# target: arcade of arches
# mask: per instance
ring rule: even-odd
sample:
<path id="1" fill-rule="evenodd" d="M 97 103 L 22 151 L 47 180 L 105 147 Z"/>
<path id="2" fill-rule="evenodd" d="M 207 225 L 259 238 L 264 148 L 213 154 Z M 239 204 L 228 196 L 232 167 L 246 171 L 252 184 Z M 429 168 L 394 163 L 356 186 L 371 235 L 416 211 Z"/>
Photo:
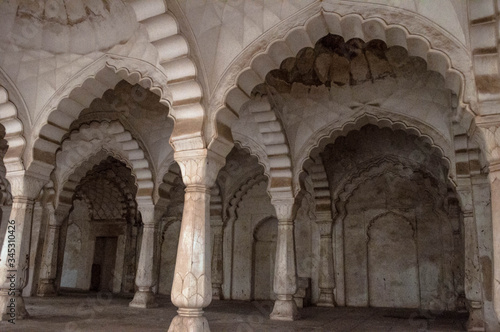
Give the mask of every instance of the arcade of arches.
<path id="1" fill-rule="evenodd" d="M 274 301 L 268 320 L 298 321 L 303 307 L 365 307 L 411 309 L 420 312 L 447 312 L 467 314 L 467 331 L 500 331 L 500 73 L 498 45 L 498 3 L 492 0 L 389 1 L 331 0 L 206 0 L 40 0 L 32 2 L 0 0 L 0 245 L 0 325 L 30 317 L 24 301 L 31 297 L 51 297 L 70 292 L 101 292 L 130 296 L 129 310 L 146 311 L 158 306 L 158 298 L 167 294 L 178 313 L 165 327 L 169 331 L 210 331 L 205 309 L 213 300 Z"/>

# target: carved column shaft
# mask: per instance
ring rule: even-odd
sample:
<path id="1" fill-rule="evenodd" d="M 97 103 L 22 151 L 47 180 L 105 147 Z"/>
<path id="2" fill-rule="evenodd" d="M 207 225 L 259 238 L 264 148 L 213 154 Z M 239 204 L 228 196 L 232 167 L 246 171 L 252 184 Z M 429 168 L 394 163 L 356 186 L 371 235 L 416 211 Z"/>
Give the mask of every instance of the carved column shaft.
<path id="1" fill-rule="evenodd" d="M 178 314 L 173 320 L 169 328 L 169 332 L 191 332 L 210 331 L 207 320 L 203 315 L 203 308 L 209 305 L 212 299 L 210 228 L 210 189 L 213 185 L 219 169 L 224 165 L 226 159 L 207 150 L 202 149 L 175 153 L 175 159 L 179 164 L 182 172 L 184 184 L 186 185 L 183 215 L 182 219 L 171 298 L 174 305 L 178 307 Z"/>
<path id="2" fill-rule="evenodd" d="M 274 305 L 273 311 L 269 317 L 274 320 L 294 320 L 298 318 L 298 312 L 296 304 L 293 297 L 297 290 L 296 258 L 295 255 L 294 230 L 293 212 L 292 212 L 294 201 L 293 197 L 287 197 L 286 199 L 276 200 L 272 200 L 272 204 L 275 206 L 278 219 L 278 234 L 276 250 L 275 270 L 273 288 L 277 298 Z"/>
<path id="3" fill-rule="evenodd" d="M 29 247 L 31 235 L 31 228 L 34 202 L 44 183 L 44 181 L 24 175 L 11 178 L 10 179 L 13 196 L 13 201 L 12 208 L 0 256 L 0 304 L 1 320 L 18 319 L 22 319 L 29 316 L 25 308 L 24 301 L 21 295 L 23 289 L 26 285 L 28 276 L 29 256 Z"/>
<path id="4" fill-rule="evenodd" d="M 318 282 L 320 290 L 319 300 L 317 304 L 319 306 L 327 306 L 331 307 L 334 306 L 334 300 L 333 291 L 335 287 L 333 260 L 332 231 L 333 222 L 331 218 L 322 218 L 319 216 L 320 219 L 316 221 L 318 225 L 320 233 L 320 257 L 319 278 Z"/>
<path id="5" fill-rule="evenodd" d="M 154 259 L 156 239 L 155 232 L 154 205 L 148 205 L 138 206 L 142 216 L 143 226 L 143 230 L 140 253 L 135 282 L 138 289 L 135 294 L 133 299 L 129 304 L 130 307 L 145 308 L 157 307 L 154 294 L 152 290 L 154 283 Z"/>
<path id="6" fill-rule="evenodd" d="M 212 229 L 214 241 L 212 253 L 212 288 L 213 286 L 212 298 L 215 299 L 220 300 L 222 296 L 223 270 L 223 226 L 221 220 L 212 220 Z"/>

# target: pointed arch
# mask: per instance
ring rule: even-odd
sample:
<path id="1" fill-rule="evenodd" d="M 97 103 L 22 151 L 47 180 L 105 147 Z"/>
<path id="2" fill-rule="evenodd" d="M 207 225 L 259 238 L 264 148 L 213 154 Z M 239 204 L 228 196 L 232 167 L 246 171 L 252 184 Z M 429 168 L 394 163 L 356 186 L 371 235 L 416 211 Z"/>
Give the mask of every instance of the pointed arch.
<path id="1" fill-rule="evenodd" d="M 101 98 L 106 90 L 114 88 L 122 79 L 133 85 L 138 84 L 145 88 L 150 90 L 160 97 L 160 103 L 170 107 L 171 103 L 171 97 L 167 87 L 167 77 L 154 66 L 141 60 L 116 56 L 105 55 L 83 70 L 78 75 L 63 86 L 53 95 L 36 120 L 34 129 L 35 137 L 32 154 L 28 156 L 27 166 L 28 170 L 48 177 L 54 167 L 55 155 L 64 135 L 68 132 L 71 125 L 85 108 L 88 108 L 94 99 Z"/>
<path id="2" fill-rule="evenodd" d="M 153 180 L 153 174 L 151 170 L 149 160 L 137 141 L 132 136 L 130 132 L 126 131 L 119 121 L 105 122 L 96 122 L 82 125 L 79 129 L 74 131 L 62 142 L 60 151 L 58 151 L 56 157 L 57 167 L 54 171 L 54 177 L 60 193 L 65 188 L 74 188 L 78 183 L 82 176 L 86 174 L 85 169 L 94 163 L 102 161 L 104 157 L 110 155 L 121 161 L 128 165 L 135 179 L 138 190 L 137 193 L 137 200 L 144 200 L 152 202 L 154 185 Z M 78 173 L 74 171 L 87 162 L 87 167 L 82 168 Z"/>
<path id="3" fill-rule="evenodd" d="M 253 88 L 257 85 L 264 82 L 267 74 L 270 70 L 277 69 L 286 58 L 293 57 L 304 47 L 311 47 L 321 38 L 329 33 L 339 35 L 347 41 L 353 38 L 359 38 L 366 42 L 377 39 L 384 41 L 389 46 L 399 46 L 405 48 L 410 56 L 417 56 L 425 60 L 429 69 L 440 73 L 445 80 L 446 87 L 455 93 L 464 102 L 468 102 L 467 97 L 472 95 L 474 81 L 471 77 L 470 60 L 467 50 L 451 41 L 446 41 L 446 37 L 440 36 L 441 32 L 437 27 L 433 27 L 436 31 L 436 35 L 428 34 L 427 39 L 420 35 L 420 31 L 410 31 L 401 25 L 393 23 L 386 23 L 393 21 L 393 17 L 381 18 L 371 17 L 366 19 L 358 14 L 337 14 L 324 8 L 320 10 L 312 14 L 308 10 L 297 17 L 293 17 L 293 22 L 285 22 L 277 26 L 275 33 L 268 33 L 239 55 L 222 79 L 214 94 L 214 98 L 221 97 L 213 102 L 217 111 L 212 117 L 218 116 L 228 118 L 236 117 L 241 107 L 250 99 Z M 268 46 L 261 52 L 263 43 Z M 216 115 L 220 112 L 229 115 Z M 453 59 L 447 54 L 452 53 Z M 282 38 L 275 38 L 276 34 Z M 271 41 L 270 36 L 275 36 Z"/>

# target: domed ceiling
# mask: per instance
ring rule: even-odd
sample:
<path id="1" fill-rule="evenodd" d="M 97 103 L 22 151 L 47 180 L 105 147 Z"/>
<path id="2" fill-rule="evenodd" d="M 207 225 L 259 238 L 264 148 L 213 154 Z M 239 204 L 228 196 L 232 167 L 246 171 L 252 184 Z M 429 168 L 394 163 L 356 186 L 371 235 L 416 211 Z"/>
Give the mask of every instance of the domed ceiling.
<path id="1" fill-rule="evenodd" d="M 120 0 L 45 0 L 31 1 L 11 0 L 9 1 L 0 1 L 0 31 L 9 31 L 9 33 L 1 34 L 0 41 L 14 48 L 18 47 L 33 50 L 42 50 L 54 53 L 68 53 L 87 54 L 92 52 L 105 50 L 119 43 L 123 43 L 129 39 L 137 27 L 137 23 L 133 9 Z"/>

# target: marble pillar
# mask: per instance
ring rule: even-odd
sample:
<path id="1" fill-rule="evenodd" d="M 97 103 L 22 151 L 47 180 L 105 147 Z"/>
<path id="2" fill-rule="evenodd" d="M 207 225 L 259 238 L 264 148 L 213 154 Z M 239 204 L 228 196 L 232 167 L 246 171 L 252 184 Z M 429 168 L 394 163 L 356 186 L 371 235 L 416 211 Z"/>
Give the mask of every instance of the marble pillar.
<path id="1" fill-rule="evenodd" d="M 13 198 L 12 208 L 0 256 L 0 316 L 2 321 L 7 320 L 12 320 L 23 319 L 29 316 L 25 308 L 23 297 L 21 296 L 22 290 L 26 285 L 28 276 L 30 236 L 34 201 L 39 194 L 46 181 L 24 174 L 9 177 Z"/>
<path id="2" fill-rule="evenodd" d="M 317 213 L 317 218 L 316 222 L 320 232 L 320 255 L 319 278 L 318 283 L 320 290 L 319 299 L 316 306 L 334 307 L 334 296 L 333 291 L 335 287 L 333 260 L 332 230 L 333 224 L 331 213 L 327 213 Z"/>
<path id="3" fill-rule="evenodd" d="M 49 220 L 48 223 L 48 228 L 43 248 L 43 252 L 40 276 L 40 280 L 37 292 L 38 296 L 48 297 L 57 295 L 57 288 L 55 284 L 57 273 L 57 266 L 59 247 L 58 249 L 60 231 L 62 223 L 69 213 L 71 206 L 67 205 L 60 205 L 56 211 L 50 202 L 47 206 L 47 211 Z"/>
<path id="4" fill-rule="evenodd" d="M 223 268 L 223 224 L 221 218 L 214 218 L 212 215 L 211 226 L 214 242 L 213 244 L 211 268 L 212 268 L 212 298 L 218 300 L 222 299 Z"/>
<path id="5" fill-rule="evenodd" d="M 155 232 L 154 204 L 139 204 L 138 208 L 141 213 L 143 224 L 143 229 L 141 247 L 135 281 L 137 289 L 133 299 L 129 304 L 130 307 L 143 308 L 150 308 L 158 306 L 155 300 L 155 296 L 153 291 L 154 281 L 154 259 L 156 239 Z"/>
<path id="6" fill-rule="evenodd" d="M 290 197 L 279 199 L 272 199 L 272 203 L 276 210 L 278 221 L 278 234 L 276 250 L 275 270 L 273 286 L 274 293 L 276 294 L 276 299 L 273 310 L 269 317 L 273 320 L 280 320 L 291 321 L 299 318 L 298 309 L 293 297 L 297 290 L 296 259 L 295 254 L 294 231 L 293 209 L 294 205 L 294 199 L 290 192 Z"/>
<path id="7" fill-rule="evenodd" d="M 467 274 L 465 277 L 465 294 L 467 302 L 469 314 L 469 319 L 467 323 L 467 331 L 484 331 L 484 316 L 482 308 L 482 293 L 481 284 L 482 282 L 478 251 L 478 244 L 476 232 L 476 225 L 472 211 L 467 211 L 463 213 L 464 223 L 465 268 Z"/>
<path id="8" fill-rule="evenodd" d="M 210 227 L 210 189 L 214 184 L 218 172 L 225 162 L 224 157 L 205 149 L 177 152 L 173 156 L 180 166 L 184 183 L 186 185 L 184 206 L 171 297 L 173 304 L 178 307 L 178 314 L 172 321 L 168 332 L 193 332 L 210 331 L 208 322 L 203 315 L 203 309 L 209 305 L 212 299 Z"/>
<path id="9" fill-rule="evenodd" d="M 491 209 L 493 245 L 493 286 L 493 299 L 494 309 L 497 317 L 500 321 L 500 282 L 497 281 L 500 280 L 500 162 L 490 164 L 490 169 L 489 178 L 491 186 Z"/>

